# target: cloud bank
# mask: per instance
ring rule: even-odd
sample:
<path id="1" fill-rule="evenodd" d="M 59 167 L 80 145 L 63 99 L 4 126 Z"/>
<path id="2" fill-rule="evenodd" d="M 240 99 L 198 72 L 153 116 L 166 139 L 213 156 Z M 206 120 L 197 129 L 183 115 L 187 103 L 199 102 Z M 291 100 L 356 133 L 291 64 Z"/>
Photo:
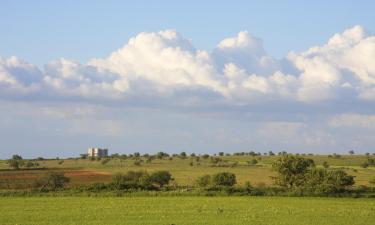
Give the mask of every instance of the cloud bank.
<path id="1" fill-rule="evenodd" d="M 280 61 L 268 55 L 261 40 L 244 31 L 240 32 L 235 36 L 224 39 L 211 52 L 196 49 L 190 40 L 173 30 L 167 30 L 156 32 L 141 33 L 129 40 L 123 47 L 112 53 L 106 58 L 94 58 L 86 63 L 82 63 L 63 58 L 46 64 L 42 69 L 16 57 L 0 58 L 0 98 L 4 100 L 15 99 L 57 100 L 70 98 L 85 101 L 117 101 L 123 103 L 135 101 L 142 102 L 146 105 L 154 101 L 164 101 L 173 105 L 187 104 L 196 105 L 219 104 L 228 106 L 273 102 L 290 102 L 298 104 L 311 104 L 334 101 L 375 102 L 375 36 L 370 35 L 360 26 L 355 26 L 343 32 L 335 34 L 324 45 L 312 47 L 305 52 L 291 52 Z"/>

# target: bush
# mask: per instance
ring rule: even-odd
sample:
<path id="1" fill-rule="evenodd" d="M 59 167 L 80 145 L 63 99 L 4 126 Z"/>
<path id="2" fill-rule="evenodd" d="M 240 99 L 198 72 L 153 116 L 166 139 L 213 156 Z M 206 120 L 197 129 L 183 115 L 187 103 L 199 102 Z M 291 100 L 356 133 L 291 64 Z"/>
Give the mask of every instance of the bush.
<path id="1" fill-rule="evenodd" d="M 362 169 L 363 168 L 366 168 L 370 165 L 366 162 L 365 162 L 361 164 Z"/>
<path id="2" fill-rule="evenodd" d="M 129 171 L 125 174 L 121 173 L 117 173 L 113 175 L 112 179 L 112 183 L 111 183 L 114 187 L 115 188 L 120 190 L 125 189 L 149 189 L 151 185 L 149 181 L 148 183 L 149 176 L 147 172 L 141 171 Z"/>
<path id="3" fill-rule="evenodd" d="M 211 183 L 211 176 L 209 175 L 203 175 L 205 176 L 198 177 L 196 181 L 196 184 L 200 187 L 206 187 L 210 185 Z"/>
<path id="4" fill-rule="evenodd" d="M 169 183 L 172 179 L 172 178 L 171 174 L 167 171 L 156 171 L 150 175 L 149 180 L 152 184 L 156 184 L 157 186 L 161 188 Z"/>
<path id="5" fill-rule="evenodd" d="M 253 159 L 247 162 L 249 165 L 255 165 L 259 162 L 255 159 Z"/>
<path id="6" fill-rule="evenodd" d="M 50 172 L 44 177 L 36 181 L 36 187 L 38 187 L 42 190 L 52 190 L 52 191 L 63 188 L 70 180 L 69 178 L 64 176 L 64 173 L 52 172 Z"/>
<path id="7" fill-rule="evenodd" d="M 309 192 L 322 193 L 337 193 L 345 191 L 348 187 L 354 185 L 354 177 L 348 175 L 344 170 L 339 170 L 329 171 L 325 169 L 319 169 L 315 168 L 311 170 L 306 174 L 306 180 L 302 188 L 311 191 Z"/>
<path id="8" fill-rule="evenodd" d="M 218 173 L 214 175 L 213 174 L 212 181 L 213 185 L 220 186 L 234 186 L 232 185 L 236 184 L 236 178 L 235 174 L 227 172 L 220 172 L 222 173 Z"/>

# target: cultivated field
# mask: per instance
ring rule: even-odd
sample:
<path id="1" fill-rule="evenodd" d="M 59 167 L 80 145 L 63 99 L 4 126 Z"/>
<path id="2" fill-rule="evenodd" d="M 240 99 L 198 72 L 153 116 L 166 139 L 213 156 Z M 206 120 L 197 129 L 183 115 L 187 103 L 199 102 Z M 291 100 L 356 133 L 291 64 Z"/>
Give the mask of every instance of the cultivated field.
<path id="1" fill-rule="evenodd" d="M 0 224 L 5 225 L 24 224 L 22 225 L 33 224 L 37 225 L 48 224 L 138 224 L 142 225 L 149 224 L 160 224 L 164 225 L 173 224 L 179 225 L 186 224 L 215 224 L 238 224 L 277 225 L 374 225 L 375 217 L 375 201 L 370 199 L 324 198 L 269 197 L 147 197 L 111 198 L 69 197 L 34 197 L 30 198 L 2 198 L 0 202 L 1 213 Z"/>

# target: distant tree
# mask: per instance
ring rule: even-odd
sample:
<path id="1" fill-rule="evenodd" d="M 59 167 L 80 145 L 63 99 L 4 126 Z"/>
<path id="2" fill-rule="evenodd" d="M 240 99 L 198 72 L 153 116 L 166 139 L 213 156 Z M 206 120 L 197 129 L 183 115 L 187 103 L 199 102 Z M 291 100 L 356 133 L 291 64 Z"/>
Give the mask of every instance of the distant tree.
<path id="1" fill-rule="evenodd" d="M 158 159 L 162 159 L 166 157 L 170 157 L 169 156 L 167 153 L 163 152 L 158 152 L 156 155 L 156 156 Z"/>
<path id="2" fill-rule="evenodd" d="M 254 159 L 252 159 L 246 163 L 250 164 L 248 165 L 256 165 L 258 162 L 258 160 Z"/>
<path id="3" fill-rule="evenodd" d="M 367 156 L 369 156 L 371 154 L 367 152 L 367 153 L 364 154 Z"/>
<path id="4" fill-rule="evenodd" d="M 354 177 L 349 175 L 343 170 L 335 170 L 329 171 L 325 169 L 317 168 L 313 168 L 306 173 L 305 177 L 305 181 L 302 186 L 307 190 L 309 190 L 313 192 L 336 193 L 344 191 L 348 187 L 352 186 L 354 183 Z"/>
<path id="5" fill-rule="evenodd" d="M 218 152 L 219 156 L 224 156 L 224 152 L 219 152 L 219 154 Z"/>
<path id="6" fill-rule="evenodd" d="M 151 188 L 150 177 L 147 172 L 143 171 L 129 171 L 125 174 L 121 173 L 117 173 L 113 175 L 111 184 L 117 189 L 135 189 L 140 188 L 147 189 Z"/>
<path id="7" fill-rule="evenodd" d="M 353 155 L 354 153 L 353 149 L 352 151 L 351 149 L 349 152 L 350 155 Z"/>
<path id="8" fill-rule="evenodd" d="M 181 159 L 186 159 L 187 157 L 187 156 L 186 152 L 181 152 L 179 156 Z"/>
<path id="9" fill-rule="evenodd" d="M 274 162 L 272 166 L 273 170 L 277 172 L 277 176 L 273 177 L 275 184 L 289 188 L 302 185 L 304 181 L 304 175 L 310 168 L 315 166 L 314 161 L 310 159 L 301 158 L 301 157 L 290 155 L 284 155 L 278 159 Z"/>
<path id="10" fill-rule="evenodd" d="M 204 159 L 208 159 L 210 156 L 207 154 L 203 154 L 205 155 L 202 155 L 203 160 Z"/>
<path id="11" fill-rule="evenodd" d="M 270 156 L 274 156 L 275 154 L 274 155 L 273 151 L 269 151 L 268 154 Z"/>
<path id="12" fill-rule="evenodd" d="M 155 171 L 157 172 L 152 173 L 149 178 L 151 183 L 154 184 L 158 185 L 160 188 L 168 184 L 172 179 L 172 175 L 167 171 Z"/>
<path id="13" fill-rule="evenodd" d="M 21 160 L 17 160 L 11 159 L 7 161 L 7 162 L 9 166 L 10 167 L 17 170 L 21 167 Z"/>
<path id="14" fill-rule="evenodd" d="M 29 160 L 25 163 L 25 167 L 28 168 L 30 168 L 39 166 L 40 165 L 36 162 L 34 162 L 30 160 Z"/>
<path id="15" fill-rule="evenodd" d="M 234 186 L 232 185 L 236 184 L 236 178 L 235 174 L 228 172 L 219 172 L 221 173 L 214 174 L 212 177 L 212 181 L 213 185 L 222 186 Z"/>
<path id="16" fill-rule="evenodd" d="M 13 155 L 12 158 L 14 160 L 22 160 L 23 159 L 22 156 L 15 154 L 17 155 Z"/>
<path id="17" fill-rule="evenodd" d="M 64 187 L 70 180 L 68 177 L 64 176 L 64 173 L 53 172 L 49 172 L 45 177 L 38 180 L 37 181 L 37 186 L 39 186 L 41 190 L 51 190 L 53 191 Z"/>
<path id="18" fill-rule="evenodd" d="M 138 152 L 136 152 L 132 155 L 136 158 L 139 158 L 140 157 L 140 153 Z"/>
<path id="19" fill-rule="evenodd" d="M 196 184 L 200 187 L 206 187 L 210 185 L 211 183 L 211 176 L 209 175 L 205 175 L 198 177 L 196 180 Z"/>

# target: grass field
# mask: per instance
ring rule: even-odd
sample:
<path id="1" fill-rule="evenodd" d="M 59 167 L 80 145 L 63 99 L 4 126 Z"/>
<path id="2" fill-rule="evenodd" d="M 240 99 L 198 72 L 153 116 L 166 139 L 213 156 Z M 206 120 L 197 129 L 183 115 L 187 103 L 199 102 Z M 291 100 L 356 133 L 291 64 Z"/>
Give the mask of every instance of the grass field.
<path id="1" fill-rule="evenodd" d="M 65 159 L 63 163 L 59 164 L 60 160 L 48 160 L 38 161 L 40 166 L 45 169 L 31 170 L 11 170 L 4 161 L 0 161 L 0 181 L 5 179 L 10 180 L 17 185 L 19 184 L 31 182 L 36 178 L 51 170 L 57 170 L 65 172 L 66 176 L 71 178 L 70 186 L 75 186 L 98 182 L 109 182 L 113 173 L 118 172 L 125 172 L 131 170 L 145 170 L 149 172 L 160 170 L 169 170 L 178 185 L 193 185 L 197 177 L 207 174 L 212 174 L 223 171 L 232 172 L 236 174 L 238 185 L 243 185 L 246 181 L 250 181 L 254 185 L 272 185 L 272 180 L 270 177 L 274 175 L 271 169 L 271 164 L 278 156 L 225 156 L 221 159 L 226 162 L 228 166 L 217 167 L 212 165 L 209 160 L 201 158 L 199 162 L 191 158 L 181 159 L 176 157 L 172 160 L 166 159 L 161 160 L 156 159 L 149 163 L 144 160 L 140 166 L 134 165 L 135 160 L 131 159 L 123 160 L 113 159 L 104 165 L 99 161 L 93 161 L 81 159 Z M 331 168 L 342 168 L 351 175 L 355 176 L 356 186 L 361 185 L 369 185 L 369 180 L 375 178 L 375 167 L 362 168 L 360 165 L 367 160 L 367 157 L 362 155 L 345 155 L 340 158 L 336 158 L 320 155 L 314 156 L 304 156 L 314 160 L 317 165 L 321 166 L 323 162 L 327 162 Z M 248 160 L 257 159 L 258 165 L 248 165 Z M 236 166 L 229 166 L 235 162 Z M 18 186 L 22 189 L 22 184 Z M 369 157 L 375 158 L 373 155 Z M 189 164 L 193 161 L 193 165 Z"/>
<path id="2" fill-rule="evenodd" d="M 375 203 L 374 199 L 318 198 L 274 197 L 141 197 L 119 198 L 59 197 L 6 198 L 0 198 L 0 207 L 1 211 L 0 224 L 5 225 L 23 224 L 21 225 L 33 224 L 37 225 L 50 224 L 151 224 L 160 224 L 164 225 L 173 224 L 179 225 L 186 224 L 226 224 L 291 225 L 373 225 L 375 220 Z"/>

